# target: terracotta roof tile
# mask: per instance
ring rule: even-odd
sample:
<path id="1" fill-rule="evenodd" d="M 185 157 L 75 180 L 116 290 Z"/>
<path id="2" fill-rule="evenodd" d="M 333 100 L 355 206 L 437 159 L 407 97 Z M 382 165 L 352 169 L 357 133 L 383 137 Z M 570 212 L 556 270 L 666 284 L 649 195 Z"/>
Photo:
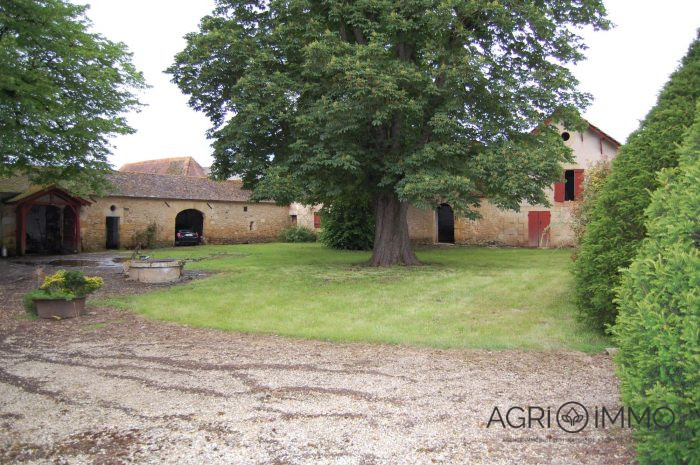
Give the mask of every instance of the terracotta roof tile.
<path id="1" fill-rule="evenodd" d="M 107 176 L 107 180 L 112 184 L 113 188 L 107 195 L 129 197 L 215 201 L 234 201 L 245 202 L 249 201 L 251 192 L 242 188 L 242 183 L 238 180 L 216 181 L 203 177 L 164 175 L 137 173 L 114 172 Z"/>
<path id="2" fill-rule="evenodd" d="M 128 163 L 122 166 L 118 171 L 125 172 L 171 175 L 179 175 L 195 177 L 206 177 L 207 175 L 204 169 L 191 157 L 174 157 L 172 158 L 167 158 L 141 161 L 141 162 Z"/>
<path id="3" fill-rule="evenodd" d="M 215 181 L 205 177 L 179 176 L 124 172 L 113 172 L 106 175 L 107 180 L 111 186 L 107 191 L 106 196 L 112 196 L 171 199 L 214 201 L 232 201 L 245 202 L 249 201 L 251 192 L 242 188 L 241 180 Z M 32 185 L 24 175 L 10 178 L 0 178 L 0 199 L 7 199 L 19 194 L 23 196 L 41 187 Z"/>

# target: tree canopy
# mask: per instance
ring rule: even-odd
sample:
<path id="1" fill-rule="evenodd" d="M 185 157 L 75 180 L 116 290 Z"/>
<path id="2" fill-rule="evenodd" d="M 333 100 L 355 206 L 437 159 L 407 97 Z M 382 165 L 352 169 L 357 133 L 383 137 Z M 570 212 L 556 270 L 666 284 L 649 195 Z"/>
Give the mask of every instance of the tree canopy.
<path id="1" fill-rule="evenodd" d="M 169 69 L 175 83 L 190 97 L 190 105 L 211 118 L 215 162 L 211 170 L 219 179 L 238 174 L 257 197 L 286 202 L 322 203 L 363 193 L 372 198 L 377 215 L 373 264 L 417 263 L 409 244 L 406 219 L 408 204 L 429 208 L 446 202 L 467 216 L 474 216 L 481 199 L 488 197 L 500 207 L 517 209 L 521 202 L 547 203 L 542 191 L 560 176 L 560 163 L 570 155 L 554 130 L 544 126 L 533 133 L 532 129 L 554 113 L 569 122 L 576 121 L 576 110 L 586 106 L 589 97 L 576 89 L 577 82 L 565 65 L 580 60 L 585 47 L 575 31 L 578 26 L 609 27 L 601 0 L 561 0 L 517 1 L 455 0 L 269 1 L 219 0 L 214 13 L 201 19 L 200 31 L 186 35 L 187 45 Z"/>
<path id="2" fill-rule="evenodd" d="M 86 7 L 75 5 L 64 0 L 3 0 L 0 7 L 0 176 L 28 173 L 38 184 L 64 181 L 85 187 L 99 188 L 99 173 L 108 169 L 109 136 L 133 132 L 121 113 L 139 106 L 133 90 L 144 87 L 143 77 L 132 65 L 131 56 L 124 44 L 111 42 L 100 35 L 87 31 L 90 24 L 85 15 Z"/>

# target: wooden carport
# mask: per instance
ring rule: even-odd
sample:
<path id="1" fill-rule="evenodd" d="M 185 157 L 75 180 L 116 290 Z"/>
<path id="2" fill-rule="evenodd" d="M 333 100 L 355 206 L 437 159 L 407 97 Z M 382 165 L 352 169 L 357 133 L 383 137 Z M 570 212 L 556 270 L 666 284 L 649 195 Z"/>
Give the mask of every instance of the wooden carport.
<path id="1" fill-rule="evenodd" d="M 33 207 L 54 207 L 60 210 L 59 232 L 60 252 L 78 253 L 81 247 L 80 232 L 80 207 L 92 204 L 88 200 L 72 195 L 60 187 L 54 186 L 34 187 L 4 202 L 8 205 L 15 205 L 17 218 L 16 224 L 17 244 L 17 255 L 24 255 L 27 251 L 27 223 L 28 215 Z"/>

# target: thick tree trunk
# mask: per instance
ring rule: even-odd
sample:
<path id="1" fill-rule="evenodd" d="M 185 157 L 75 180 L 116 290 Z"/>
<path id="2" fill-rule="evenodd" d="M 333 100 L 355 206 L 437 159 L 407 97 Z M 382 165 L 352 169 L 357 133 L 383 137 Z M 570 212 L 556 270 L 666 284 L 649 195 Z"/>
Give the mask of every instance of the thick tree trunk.
<path id="1" fill-rule="evenodd" d="M 400 201 L 394 191 L 380 194 L 376 201 L 376 226 L 373 252 L 370 264 L 373 266 L 416 265 L 420 264 L 412 249 L 409 237 L 407 220 L 408 204 Z"/>

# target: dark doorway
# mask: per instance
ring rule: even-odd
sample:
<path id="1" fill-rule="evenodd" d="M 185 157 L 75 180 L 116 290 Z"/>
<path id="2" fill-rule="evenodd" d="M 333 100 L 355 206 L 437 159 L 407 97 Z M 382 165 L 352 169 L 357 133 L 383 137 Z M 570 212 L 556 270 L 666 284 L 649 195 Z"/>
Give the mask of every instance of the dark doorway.
<path id="1" fill-rule="evenodd" d="M 106 230 L 107 234 L 106 241 L 106 249 L 119 249 L 119 217 L 106 217 Z"/>
<path id="2" fill-rule="evenodd" d="M 438 233 L 438 242 L 445 243 L 455 243 L 454 232 L 454 214 L 450 205 L 446 204 L 443 204 L 438 207 L 437 211 Z"/>
<path id="3" fill-rule="evenodd" d="M 77 219 L 74 211 L 70 206 L 66 206 L 63 210 L 63 240 L 62 247 L 65 252 L 72 253 L 77 253 L 78 249 L 78 244 L 76 239 Z"/>
<path id="4" fill-rule="evenodd" d="M 187 209 L 178 213 L 175 220 L 175 231 L 176 235 L 179 230 L 189 230 L 197 233 L 200 238 L 203 237 L 203 213 L 195 209 Z"/>
<path id="5" fill-rule="evenodd" d="M 53 254 L 57 254 L 62 252 L 62 213 L 61 208 L 51 205 L 34 205 L 29 209 L 26 219 L 26 253 Z"/>

